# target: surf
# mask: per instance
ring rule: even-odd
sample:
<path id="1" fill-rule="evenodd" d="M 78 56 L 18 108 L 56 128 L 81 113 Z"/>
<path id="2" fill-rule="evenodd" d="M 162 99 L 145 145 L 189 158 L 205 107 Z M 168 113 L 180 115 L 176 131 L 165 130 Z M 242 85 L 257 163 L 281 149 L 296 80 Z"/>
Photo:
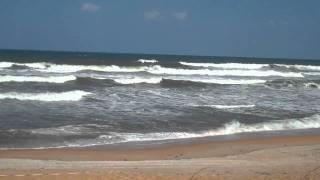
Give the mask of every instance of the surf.
<path id="1" fill-rule="evenodd" d="M 82 98 L 91 94 L 93 93 L 79 90 L 73 90 L 75 91 L 71 91 L 56 93 L 51 92 L 41 93 L 19 93 L 15 92 L 3 93 L 0 94 L 0 100 L 8 99 L 10 100 L 11 99 L 23 101 L 39 101 L 50 102 L 69 101 L 78 101 L 82 99 Z"/>

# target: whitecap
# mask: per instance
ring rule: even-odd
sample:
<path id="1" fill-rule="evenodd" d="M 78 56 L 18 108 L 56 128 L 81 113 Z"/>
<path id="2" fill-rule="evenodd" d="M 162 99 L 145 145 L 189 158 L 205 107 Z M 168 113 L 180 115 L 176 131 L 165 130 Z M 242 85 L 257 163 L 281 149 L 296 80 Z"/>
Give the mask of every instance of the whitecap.
<path id="1" fill-rule="evenodd" d="M 48 102 L 67 101 L 77 101 L 81 100 L 84 96 L 90 95 L 91 93 L 79 90 L 74 90 L 76 91 L 71 91 L 56 93 L 51 92 L 41 93 L 19 93 L 15 92 L 3 93 L 0 94 L 0 100 L 3 99 L 14 99 L 24 101 L 43 101 Z"/>
<path id="2" fill-rule="evenodd" d="M 260 77 L 273 76 L 294 77 L 304 77 L 301 73 L 291 72 L 280 72 L 272 70 L 268 70 L 264 71 L 260 70 L 220 70 L 200 69 L 196 69 L 198 70 L 192 69 L 183 69 L 167 68 L 157 65 L 149 68 L 148 68 L 147 72 L 154 74 L 159 74 L 180 75 L 201 75 L 222 76 L 247 76 Z"/>
<path id="3" fill-rule="evenodd" d="M 226 69 L 260 69 L 264 67 L 268 66 L 268 64 L 253 64 L 235 63 L 197 63 L 183 62 L 179 62 L 180 64 L 188 66 L 201 67 L 206 67 L 206 68 L 210 67 Z"/>
<path id="4" fill-rule="evenodd" d="M 140 59 L 136 62 L 145 63 L 157 63 L 158 61 L 154 59 Z"/>
<path id="5" fill-rule="evenodd" d="M 57 83 L 64 83 L 68 81 L 76 80 L 76 77 L 72 75 L 64 76 L 50 76 L 46 77 L 38 76 L 16 76 L 6 75 L 4 76 L 0 76 L 0 82 L 40 82 Z"/>

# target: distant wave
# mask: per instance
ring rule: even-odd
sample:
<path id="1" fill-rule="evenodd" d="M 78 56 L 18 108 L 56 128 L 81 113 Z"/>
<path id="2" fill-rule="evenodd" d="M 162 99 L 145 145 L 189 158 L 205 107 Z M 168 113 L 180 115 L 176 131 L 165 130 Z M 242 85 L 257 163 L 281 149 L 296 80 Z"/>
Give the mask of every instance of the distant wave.
<path id="1" fill-rule="evenodd" d="M 145 70 L 145 67 L 120 67 L 116 65 L 104 66 L 105 65 L 100 66 L 94 65 L 63 65 L 51 64 L 51 65 L 44 69 L 39 69 L 39 71 L 47 72 L 64 73 L 69 73 L 87 70 L 95 71 L 110 72 L 140 72 Z"/>
<path id="2" fill-rule="evenodd" d="M 0 62 L 0 68 L 8 68 L 14 65 L 21 66 L 25 66 L 31 68 L 43 69 L 47 67 L 47 63 L 39 62 L 41 63 L 22 63 L 6 62 Z"/>
<path id="3" fill-rule="evenodd" d="M 115 82 L 122 84 L 136 84 L 143 83 L 154 84 L 158 84 L 160 83 L 162 79 L 161 77 L 159 78 L 145 78 L 135 77 L 133 78 L 126 78 L 118 79 L 114 79 Z"/>
<path id="4" fill-rule="evenodd" d="M 191 85 L 208 84 L 224 84 L 228 85 L 247 84 L 259 84 L 267 82 L 265 81 L 267 80 L 255 79 L 209 79 L 191 78 L 193 77 L 188 78 L 168 77 L 141 77 L 137 76 L 133 77 L 127 77 L 123 76 L 125 77 L 106 78 L 96 77 L 98 78 L 92 77 L 77 77 L 77 81 L 80 82 L 86 83 L 91 83 L 97 85 L 99 82 L 104 83 L 113 84 L 115 83 L 127 85 L 130 84 L 142 84 L 140 83 L 152 84 L 171 85 L 175 86 L 186 85 Z"/>
<path id="5" fill-rule="evenodd" d="M 140 59 L 136 62 L 145 63 L 157 63 L 158 61 L 154 59 Z"/>
<path id="6" fill-rule="evenodd" d="M 179 62 L 180 64 L 188 66 L 201 67 L 210 67 L 226 69 L 260 69 L 264 67 L 268 67 L 268 64 L 251 64 L 233 63 L 197 63 L 183 62 Z"/>
<path id="7" fill-rule="evenodd" d="M 88 70 L 94 71 L 111 72 L 147 72 L 153 74 L 179 75 L 198 75 L 221 76 L 245 76 L 262 77 L 271 76 L 294 77 L 304 77 L 302 73 L 298 72 L 284 72 L 272 70 L 258 70 L 259 65 L 261 67 L 264 65 L 253 64 L 249 65 L 249 64 L 242 65 L 234 63 L 220 64 L 215 64 L 218 68 L 218 66 L 226 69 L 218 69 L 214 70 L 210 69 L 187 69 L 173 68 L 163 67 L 159 65 L 147 66 L 125 67 L 127 66 L 122 67 L 115 65 L 108 65 L 110 66 L 102 65 L 73 65 L 61 64 L 39 63 L 19 63 L 1 62 L 0 67 L 5 67 L 14 65 L 21 65 L 33 68 L 37 70 L 42 72 L 65 73 L 69 73 Z M 199 64 L 203 65 L 203 63 L 191 63 L 194 64 Z M 211 66 L 213 65 L 211 62 Z"/>
<path id="8" fill-rule="evenodd" d="M 195 70 L 193 69 L 183 69 L 167 68 L 158 65 L 151 67 L 146 71 L 153 74 L 159 74 L 180 75 L 202 75 L 223 76 L 246 76 L 261 77 L 272 76 L 293 77 L 304 77 L 301 73 L 291 72 L 280 72 L 272 70 L 268 70 L 264 71 L 260 70 L 220 70 L 200 69 Z"/>
<path id="9" fill-rule="evenodd" d="M 25 101 L 23 100 L 36 101 L 45 101 L 49 102 L 62 101 L 77 101 L 81 100 L 84 96 L 90 95 L 91 93 L 83 91 L 77 90 L 73 91 L 72 91 L 57 93 L 53 93 L 49 92 L 45 93 L 18 93 L 14 92 L 6 93 L 0 93 L 0 99 L 15 99 Z"/>
<path id="10" fill-rule="evenodd" d="M 279 64 L 275 64 L 278 66 L 289 68 L 295 68 L 293 69 L 303 70 L 320 71 L 320 66 L 304 65 L 291 65 Z"/>
<path id="11" fill-rule="evenodd" d="M 320 80 L 306 80 L 284 79 L 269 80 L 257 79 L 229 79 L 225 78 L 217 79 L 216 78 L 204 79 L 189 77 L 146 77 L 141 76 L 127 77 L 126 76 L 122 77 L 106 77 L 105 78 L 101 77 L 77 77 L 76 82 L 80 84 L 90 85 L 95 86 L 104 85 L 108 85 L 110 86 L 118 84 L 126 85 L 135 84 L 143 84 L 141 83 L 150 84 L 161 84 L 162 86 L 171 87 L 195 86 L 199 86 L 208 84 L 219 85 L 247 85 L 262 84 L 273 87 L 297 87 L 320 88 Z"/>
<path id="12" fill-rule="evenodd" d="M 191 106 L 200 107 L 210 107 L 220 109 L 229 109 L 244 108 L 252 108 L 256 106 L 254 105 L 193 105 Z"/>
<path id="13" fill-rule="evenodd" d="M 14 76 L 6 75 L 4 76 L 0 76 L 0 82 L 40 82 L 57 83 L 64 83 L 68 81 L 76 80 L 76 77 L 72 75 L 64 76 L 50 76 L 46 77 L 36 76 Z"/>

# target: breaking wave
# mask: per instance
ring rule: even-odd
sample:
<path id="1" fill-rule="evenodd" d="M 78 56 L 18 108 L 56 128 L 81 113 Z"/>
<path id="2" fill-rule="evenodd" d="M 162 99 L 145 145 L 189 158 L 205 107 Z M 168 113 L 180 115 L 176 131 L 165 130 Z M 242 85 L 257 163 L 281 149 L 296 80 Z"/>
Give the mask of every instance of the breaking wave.
<path id="1" fill-rule="evenodd" d="M 3 99 L 13 99 L 20 100 L 25 101 L 23 100 L 30 101 L 44 101 L 48 102 L 65 101 L 77 101 L 81 100 L 84 96 L 90 95 L 91 93 L 79 90 L 74 90 L 76 91 L 72 91 L 57 93 L 48 92 L 46 93 L 18 93 L 14 92 L 6 93 L 1 93 L 0 96 L 0 100 Z"/>
<path id="2" fill-rule="evenodd" d="M 142 83 L 155 84 L 159 84 L 162 80 L 161 76 L 160 78 L 145 78 L 135 77 L 133 78 L 126 78 L 118 79 L 114 79 L 115 82 L 122 84 L 137 84 Z"/>
<path id="3" fill-rule="evenodd" d="M 210 67 L 226 69 L 260 69 L 264 67 L 268 67 L 268 64 L 251 64 L 233 63 L 195 63 L 183 62 L 179 62 L 180 64 L 188 66 L 201 67 L 206 67 L 206 68 Z"/>
<path id="4" fill-rule="evenodd" d="M 136 62 L 145 63 L 157 63 L 158 61 L 154 59 L 149 59 L 151 60 L 147 59 L 140 59 Z"/>
<path id="5" fill-rule="evenodd" d="M 22 63 L 6 62 L 0 62 L 0 68 L 9 68 L 15 65 L 18 66 L 25 66 L 30 68 L 43 69 L 47 67 L 47 64 L 45 63 L 39 62 L 41 63 Z"/>
<path id="6" fill-rule="evenodd" d="M 273 131 L 292 130 L 305 129 L 320 128 L 320 114 L 315 114 L 315 115 L 308 117 L 297 119 L 275 120 L 266 122 L 251 124 L 246 124 L 235 121 L 227 123 L 218 128 L 212 130 L 193 132 L 165 132 L 143 133 L 130 133 L 110 132 L 110 127 L 107 125 L 87 124 L 83 125 L 70 125 L 58 127 L 27 130 L 33 134 L 37 134 L 57 136 L 72 136 L 95 135 L 97 138 L 82 139 L 70 141 L 64 141 L 64 143 L 56 146 L 35 148 L 34 149 L 56 148 L 71 147 L 84 147 L 100 145 L 112 144 L 129 142 L 133 142 L 171 140 L 193 138 L 208 137 L 244 133 Z M 103 134 L 106 130 L 109 133 Z"/>
<path id="7" fill-rule="evenodd" d="M 192 69 L 183 69 L 167 68 L 157 65 L 149 68 L 148 68 L 147 72 L 154 74 L 159 74 L 180 75 L 202 75 L 223 76 L 246 76 L 261 77 L 272 76 L 293 77 L 304 77 L 301 73 L 291 72 L 280 72 L 272 70 L 268 70 L 264 71 L 260 70 L 220 70 L 200 69 L 196 69 L 198 70 Z"/>
<path id="8" fill-rule="evenodd" d="M 281 64 L 277 64 L 275 65 L 280 66 L 288 68 L 292 68 L 300 70 L 307 70 L 311 71 L 309 70 L 314 71 L 320 71 L 320 66 L 304 65 L 287 65 Z"/>
<path id="9" fill-rule="evenodd" d="M 61 73 L 71 73 L 81 71 L 89 70 L 93 71 L 112 72 L 147 72 L 153 74 L 181 75 L 200 75 L 223 76 L 245 76 L 262 77 L 271 76 L 294 77 L 304 77 L 302 73 L 298 72 L 284 72 L 272 70 L 258 70 L 263 67 L 267 64 L 252 64 L 230 63 L 221 64 L 207 63 L 191 63 L 179 62 L 181 63 L 190 65 L 197 66 L 205 67 L 204 69 L 187 69 L 173 68 L 163 67 L 159 65 L 147 66 L 141 66 L 131 67 L 112 65 L 74 65 L 62 64 L 40 63 L 23 63 L 1 62 L 0 67 L 10 67 L 14 65 L 18 65 L 25 66 L 35 69 L 42 72 Z M 155 62 L 152 60 L 145 60 L 140 62 L 148 63 Z M 211 67 L 221 68 L 223 69 L 206 69 L 206 67 Z"/>
<path id="10" fill-rule="evenodd" d="M 145 70 L 145 67 L 120 67 L 116 65 L 105 66 L 87 65 L 63 65 L 51 64 L 51 65 L 44 69 L 39 69 L 39 71 L 45 72 L 64 73 L 69 73 L 87 70 L 95 71 L 112 72 L 140 72 Z"/>
<path id="11" fill-rule="evenodd" d="M 104 139 L 108 140 L 110 138 L 114 138 L 114 136 L 118 136 L 122 140 L 119 142 L 142 141 L 150 141 L 161 140 L 178 139 L 191 138 L 204 137 L 235 134 L 250 132 L 260 132 L 271 131 L 292 130 L 301 129 L 320 128 L 320 116 L 317 114 L 312 116 L 300 119 L 295 119 L 279 120 L 260 123 L 252 124 L 244 124 L 237 121 L 229 122 L 231 123 L 226 123 L 223 127 L 213 130 L 192 133 L 186 132 L 172 132 L 150 133 L 145 134 L 139 133 L 116 133 L 109 135 L 103 135 L 99 136 L 99 139 Z"/>
<path id="12" fill-rule="evenodd" d="M 72 75 L 64 76 L 50 76 L 46 77 L 36 76 L 14 76 L 6 75 L 4 76 L 0 76 L 0 82 L 40 82 L 57 83 L 64 83 L 68 81 L 76 80 L 76 77 Z"/>

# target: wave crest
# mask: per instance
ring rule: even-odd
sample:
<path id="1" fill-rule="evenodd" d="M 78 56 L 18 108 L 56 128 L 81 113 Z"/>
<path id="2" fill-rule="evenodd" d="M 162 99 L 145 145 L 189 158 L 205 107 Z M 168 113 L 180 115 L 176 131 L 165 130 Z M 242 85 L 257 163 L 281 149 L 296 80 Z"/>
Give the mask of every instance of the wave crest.
<path id="1" fill-rule="evenodd" d="M 14 92 L 6 93 L 1 93 L 0 96 L 0 100 L 3 99 L 13 99 L 25 101 L 43 101 L 48 102 L 67 101 L 78 101 L 82 99 L 85 96 L 92 94 L 92 93 L 87 92 L 79 90 L 74 90 L 76 91 L 72 91 L 57 93 L 49 93 L 51 92 L 43 93 L 18 93 Z"/>
<path id="2" fill-rule="evenodd" d="M 57 83 L 64 83 L 68 81 L 76 80 L 76 77 L 72 75 L 64 76 L 50 76 L 46 77 L 34 76 L 14 76 L 6 75 L 4 76 L 0 76 L 0 82 L 40 82 Z"/>
<path id="3" fill-rule="evenodd" d="M 233 63 L 197 63 L 183 62 L 179 62 L 180 64 L 188 66 L 199 67 L 206 67 L 206 68 L 210 67 L 226 69 L 260 69 L 269 65 L 267 64 L 251 64 Z"/>
<path id="4" fill-rule="evenodd" d="M 140 59 L 136 62 L 143 63 L 157 63 L 158 61 L 154 59 Z"/>
<path id="5" fill-rule="evenodd" d="M 192 69 L 182 69 L 168 68 L 162 67 L 158 65 L 156 65 L 149 68 L 148 68 L 147 72 L 151 73 L 152 74 L 159 74 L 180 75 L 201 75 L 222 76 L 242 76 L 249 77 L 247 76 L 260 77 L 273 76 L 294 77 L 304 77 L 301 73 L 291 72 L 280 72 L 272 70 L 268 70 L 264 71 L 260 70 L 220 70 L 200 69 L 196 69 L 198 70 Z"/>

